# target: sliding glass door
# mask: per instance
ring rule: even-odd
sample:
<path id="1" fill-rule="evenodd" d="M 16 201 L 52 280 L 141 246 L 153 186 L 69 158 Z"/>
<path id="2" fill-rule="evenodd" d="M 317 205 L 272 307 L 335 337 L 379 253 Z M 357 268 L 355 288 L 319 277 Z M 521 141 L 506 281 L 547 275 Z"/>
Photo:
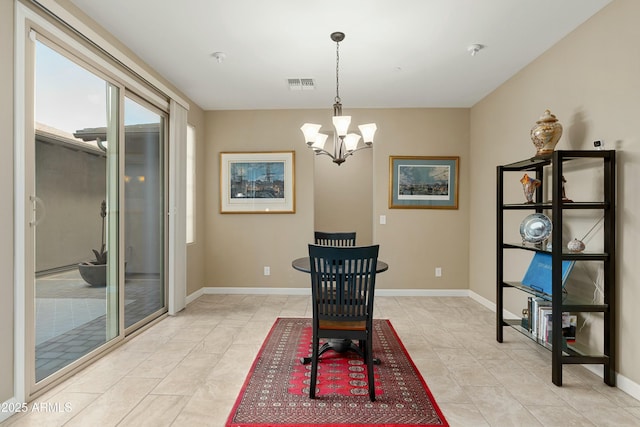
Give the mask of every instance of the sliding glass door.
<path id="1" fill-rule="evenodd" d="M 94 65 L 84 62 L 42 35 L 34 33 L 33 54 L 33 130 L 26 149 L 26 196 L 31 203 L 28 222 L 27 250 L 26 307 L 27 376 L 32 394 L 99 354 L 108 346 L 167 311 L 166 294 L 167 164 L 167 113 L 129 90 L 118 80 Z"/>
<path id="2" fill-rule="evenodd" d="M 125 301 L 124 314 L 125 328 L 129 328 L 161 311 L 166 311 L 165 298 L 165 214 L 166 210 L 165 181 L 165 134 L 166 119 L 163 113 L 129 93 L 125 98 L 124 107 L 125 152 L 124 169 L 125 273 Z"/>
<path id="3" fill-rule="evenodd" d="M 39 39 L 35 45 L 35 148 L 35 180 L 30 197 L 34 213 L 31 223 L 34 244 L 33 305 L 34 334 L 32 338 L 35 366 L 34 383 L 40 382 L 99 348 L 118 335 L 118 297 L 119 293 L 118 266 L 118 227 L 119 223 L 118 176 L 119 99 L 120 89 L 89 68 L 73 61 Z"/>

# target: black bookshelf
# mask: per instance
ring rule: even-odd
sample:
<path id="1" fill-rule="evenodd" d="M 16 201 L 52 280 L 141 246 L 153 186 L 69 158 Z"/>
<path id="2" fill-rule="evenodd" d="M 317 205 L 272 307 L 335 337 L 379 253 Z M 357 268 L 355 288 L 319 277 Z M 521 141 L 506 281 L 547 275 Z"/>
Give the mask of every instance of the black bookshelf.
<path id="1" fill-rule="evenodd" d="M 596 150 L 590 151 L 568 150 L 556 150 L 549 157 L 527 159 L 497 167 L 497 296 L 496 301 L 497 323 L 497 342 L 503 342 L 503 327 L 512 327 L 552 351 L 552 382 L 558 386 L 562 386 L 562 367 L 566 364 L 602 364 L 604 368 L 603 380 L 608 385 L 615 386 L 615 249 L 616 227 L 615 222 L 616 150 Z M 505 319 L 503 314 L 505 289 L 515 289 L 531 296 L 551 300 L 552 318 L 551 343 L 543 342 L 522 326 L 520 321 Z M 550 253 L 551 257 L 552 296 L 539 293 L 518 282 L 504 281 L 505 250 L 520 250 Z M 603 251 L 574 253 L 567 250 L 563 235 L 563 213 L 567 210 L 595 210 L 603 213 Z M 602 170 L 603 200 L 599 201 L 576 202 L 563 200 L 563 173 L 566 163 L 582 159 L 600 159 Z M 562 282 L 562 263 L 565 259 L 579 262 L 600 260 L 603 264 L 603 302 L 597 303 L 564 294 Z M 551 250 L 547 250 L 540 245 L 533 245 L 504 241 L 504 224 L 506 211 L 532 211 L 549 215 L 552 221 Z M 582 312 L 603 313 L 603 351 L 599 354 L 588 348 L 581 348 L 580 343 L 567 343 L 562 334 L 562 312 L 578 313 Z M 535 178 L 541 181 L 541 186 L 536 190 L 534 203 L 505 203 L 504 192 L 505 175 L 514 180 L 517 175 L 509 172 L 526 172 L 535 173 Z M 551 191 L 551 201 L 543 201 L 543 193 Z M 550 183 L 546 182 L 545 176 L 550 179 Z"/>

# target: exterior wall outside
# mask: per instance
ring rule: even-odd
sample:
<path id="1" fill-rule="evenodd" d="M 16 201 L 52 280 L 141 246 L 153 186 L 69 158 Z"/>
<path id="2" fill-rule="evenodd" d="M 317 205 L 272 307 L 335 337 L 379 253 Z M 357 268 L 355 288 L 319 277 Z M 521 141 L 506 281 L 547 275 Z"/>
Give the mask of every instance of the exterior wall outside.
<path id="1" fill-rule="evenodd" d="M 91 261 L 95 258 L 91 250 L 100 248 L 101 242 L 102 219 L 100 215 L 100 206 L 106 192 L 105 176 L 106 164 L 105 156 L 80 150 L 74 150 L 40 141 L 36 137 L 36 193 L 46 208 L 46 216 L 38 226 L 36 236 L 36 272 L 72 266 L 84 261 Z"/>
<path id="2" fill-rule="evenodd" d="M 271 110 L 267 111 L 211 111 L 206 113 L 206 224 L 207 260 L 206 287 L 281 287 L 308 288 L 308 276 L 293 270 L 290 261 L 307 253 L 307 242 L 312 241 L 314 229 L 314 155 L 305 145 L 299 128 L 304 122 L 326 118 L 325 128 L 329 126 L 330 114 L 325 110 Z M 377 279 L 379 288 L 404 289 L 468 289 L 468 275 L 469 119 L 469 109 L 350 109 L 354 123 L 376 122 L 379 127 L 373 152 L 373 242 L 381 245 L 381 258 L 389 262 L 391 268 Z M 296 214 L 219 214 L 219 153 L 227 151 L 269 151 L 274 150 L 296 150 Z M 427 209 L 388 209 L 388 203 L 389 155 L 460 156 L 460 194 L 458 210 Z M 443 277 L 435 278 L 434 267 L 443 268 Z M 380 225 L 377 218 L 383 214 L 387 216 L 387 225 Z M 271 266 L 271 276 L 263 276 L 263 266 Z M 349 168 L 351 159 L 339 168 Z M 319 158 L 315 160 L 330 162 L 329 158 Z M 349 212 L 340 211 L 340 215 L 349 216 Z"/>
<path id="3" fill-rule="evenodd" d="M 640 273 L 634 268 L 640 255 L 638 240 L 640 229 L 635 213 L 640 210 L 640 203 L 635 185 L 640 174 L 640 138 L 637 127 L 637 118 L 640 114 L 638 95 L 640 91 L 640 58 L 637 54 L 636 42 L 640 37 L 640 29 L 636 22 L 640 14 L 640 3 L 632 0 L 616 0 L 557 44 L 471 109 L 471 147 L 473 186 L 471 194 L 470 289 L 490 301 L 495 301 L 495 244 L 496 166 L 530 157 L 536 153 L 529 137 L 529 130 L 546 108 L 550 109 L 565 127 L 557 149 L 593 149 L 593 140 L 604 140 L 608 149 L 617 149 L 618 176 L 617 211 L 617 371 L 636 384 L 640 383 L 640 367 L 637 363 L 637 356 L 640 352 L 640 336 L 637 332 L 636 308 L 640 297 Z M 602 177 L 596 173 L 586 177 L 584 183 L 568 177 L 567 192 L 575 200 L 591 200 L 590 195 L 583 192 Z M 589 222 L 573 232 L 580 238 L 594 222 Z M 508 300 L 510 312 L 519 313 L 523 306 Z M 506 273 L 520 274 L 521 265 L 512 265 Z M 513 185 L 513 194 L 522 195 L 518 182 Z"/>

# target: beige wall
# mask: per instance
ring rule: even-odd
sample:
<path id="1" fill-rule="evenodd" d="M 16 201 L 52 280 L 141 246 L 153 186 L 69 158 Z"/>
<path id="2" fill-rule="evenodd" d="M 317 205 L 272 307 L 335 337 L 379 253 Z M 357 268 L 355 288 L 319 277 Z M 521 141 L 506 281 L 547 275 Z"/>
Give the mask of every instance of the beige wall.
<path id="1" fill-rule="evenodd" d="M 305 283 L 303 274 L 292 270 L 290 264 L 292 259 L 302 256 L 306 250 L 306 243 L 312 239 L 313 225 L 313 156 L 298 144 L 301 138 L 299 128 L 308 114 L 319 115 L 323 113 L 311 111 L 272 110 L 268 111 L 218 111 L 205 113 L 206 128 L 205 157 L 205 214 L 206 272 L 205 285 L 217 287 L 300 287 Z M 231 152 L 235 151 L 295 151 L 295 214 L 220 214 L 219 190 L 220 186 L 220 152 Z M 271 266 L 271 276 L 263 276 L 263 266 Z"/>
<path id="2" fill-rule="evenodd" d="M 617 251 L 618 309 L 617 314 L 618 372 L 636 383 L 640 383 L 640 366 L 637 362 L 640 351 L 640 335 L 637 331 L 637 306 L 640 299 L 640 275 L 635 267 L 640 257 L 638 212 L 640 204 L 635 185 L 640 173 L 640 138 L 637 125 L 640 114 L 640 57 L 638 53 L 640 2 L 633 0 L 616 0 L 471 109 L 471 147 L 473 186 L 471 197 L 470 289 L 488 299 L 495 302 L 495 194 L 496 166 L 529 157 L 536 153 L 527 133 L 537 119 L 547 107 L 557 116 L 565 128 L 557 149 L 591 149 L 593 140 L 604 139 L 608 148 L 618 150 Z M 569 179 L 568 186 L 569 196 L 581 191 L 581 182 Z M 519 314 L 522 306 L 511 305 L 508 309 Z"/>
<path id="3" fill-rule="evenodd" d="M 469 220 L 470 168 L 469 145 L 469 109 L 391 109 L 379 110 L 377 120 L 381 143 L 374 150 L 374 239 L 381 244 L 381 258 L 389 262 L 390 270 L 381 276 L 381 287 L 401 289 L 468 289 Z M 426 156 L 459 156 L 459 210 L 440 209 L 388 209 L 389 175 L 389 156 L 403 156 L 407 155 Z M 436 278 L 434 272 L 436 267 L 442 267 L 442 277 Z M 386 215 L 386 225 L 379 225 L 379 215 Z"/>
<path id="4" fill-rule="evenodd" d="M 206 113 L 206 226 L 207 262 L 206 285 L 214 287 L 308 287 L 308 276 L 291 269 L 291 260 L 306 255 L 308 242 L 312 241 L 314 228 L 314 155 L 305 146 L 299 127 L 305 122 L 326 119 L 325 126 L 329 126 L 330 114 L 328 110 L 213 111 Z M 390 269 L 379 277 L 379 287 L 384 288 L 407 289 L 468 289 L 469 157 L 469 109 L 354 109 L 349 111 L 355 123 L 376 122 L 379 128 L 373 153 L 373 210 L 368 214 L 374 217 L 373 242 L 381 244 L 381 258 L 390 263 Z M 296 214 L 219 214 L 219 153 L 226 151 L 267 151 L 272 150 L 296 150 Z M 389 155 L 460 156 L 460 198 L 458 210 L 411 209 L 388 209 Z M 443 268 L 443 278 L 436 279 L 433 273 L 436 266 Z M 387 225 L 379 225 L 378 217 L 382 214 L 387 215 Z M 263 266 L 271 266 L 271 276 L 263 276 Z M 349 160 L 339 168 L 355 167 Z M 329 158 L 317 158 L 325 161 L 330 162 Z"/>
<path id="5" fill-rule="evenodd" d="M 14 335 L 13 282 L 13 187 L 13 44 L 13 23 L 14 7 L 12 1 L 0 1 L 0 77 L 0 143 L 0 148 L 3 154 L 0 158 L 0 197 L 3 207 L 0 217 L 0 272 L 0 334 L 0 397 L 0 403 L 13 396 L 13 339 Z"/>
<path id="6" fill-rule="evenodd" d="M 345 232 L 356 231 L 356 245 L 370 245 L 373 241 L 373 149 L 364 149 L 349 157 L 346 162 L 338 166 L 326 155 L 314 156 L 314 169 L 313 186 L 314 198 L 314 229 L 319 231 L 332 232 Z"/>

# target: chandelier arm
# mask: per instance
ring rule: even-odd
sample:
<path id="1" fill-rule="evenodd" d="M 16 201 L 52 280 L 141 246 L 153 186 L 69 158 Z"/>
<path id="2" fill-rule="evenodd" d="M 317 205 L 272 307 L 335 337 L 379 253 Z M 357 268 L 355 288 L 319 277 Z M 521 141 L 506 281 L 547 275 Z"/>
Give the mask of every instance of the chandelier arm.
<path id="1" fill-rule="evenodd" d="M 325 155 L 335 160 L 336 158 L 335 156 L 326 150 L 322 149 L 314 148 L 314 154 L 319 155 Z"/>
<path id="2" fill-rule="evenodd" d="M 346 160 L 346 158 L 354 154 L 354 153 L 363 149 L 372 148 L 372 145 L 367 145 L 355 149 L 351 151 L 348 151 L 341 156 L 342 159 Z"/>
<path id="3" fill-rule="evenodd" d="M 346 156 L 347 155 L 350 155 L 358 151 L 365 149 L 373 148 L 373 144 L 366 144 L 366 145 L 359 147 L 351 151 L 347 152 Z"/>

